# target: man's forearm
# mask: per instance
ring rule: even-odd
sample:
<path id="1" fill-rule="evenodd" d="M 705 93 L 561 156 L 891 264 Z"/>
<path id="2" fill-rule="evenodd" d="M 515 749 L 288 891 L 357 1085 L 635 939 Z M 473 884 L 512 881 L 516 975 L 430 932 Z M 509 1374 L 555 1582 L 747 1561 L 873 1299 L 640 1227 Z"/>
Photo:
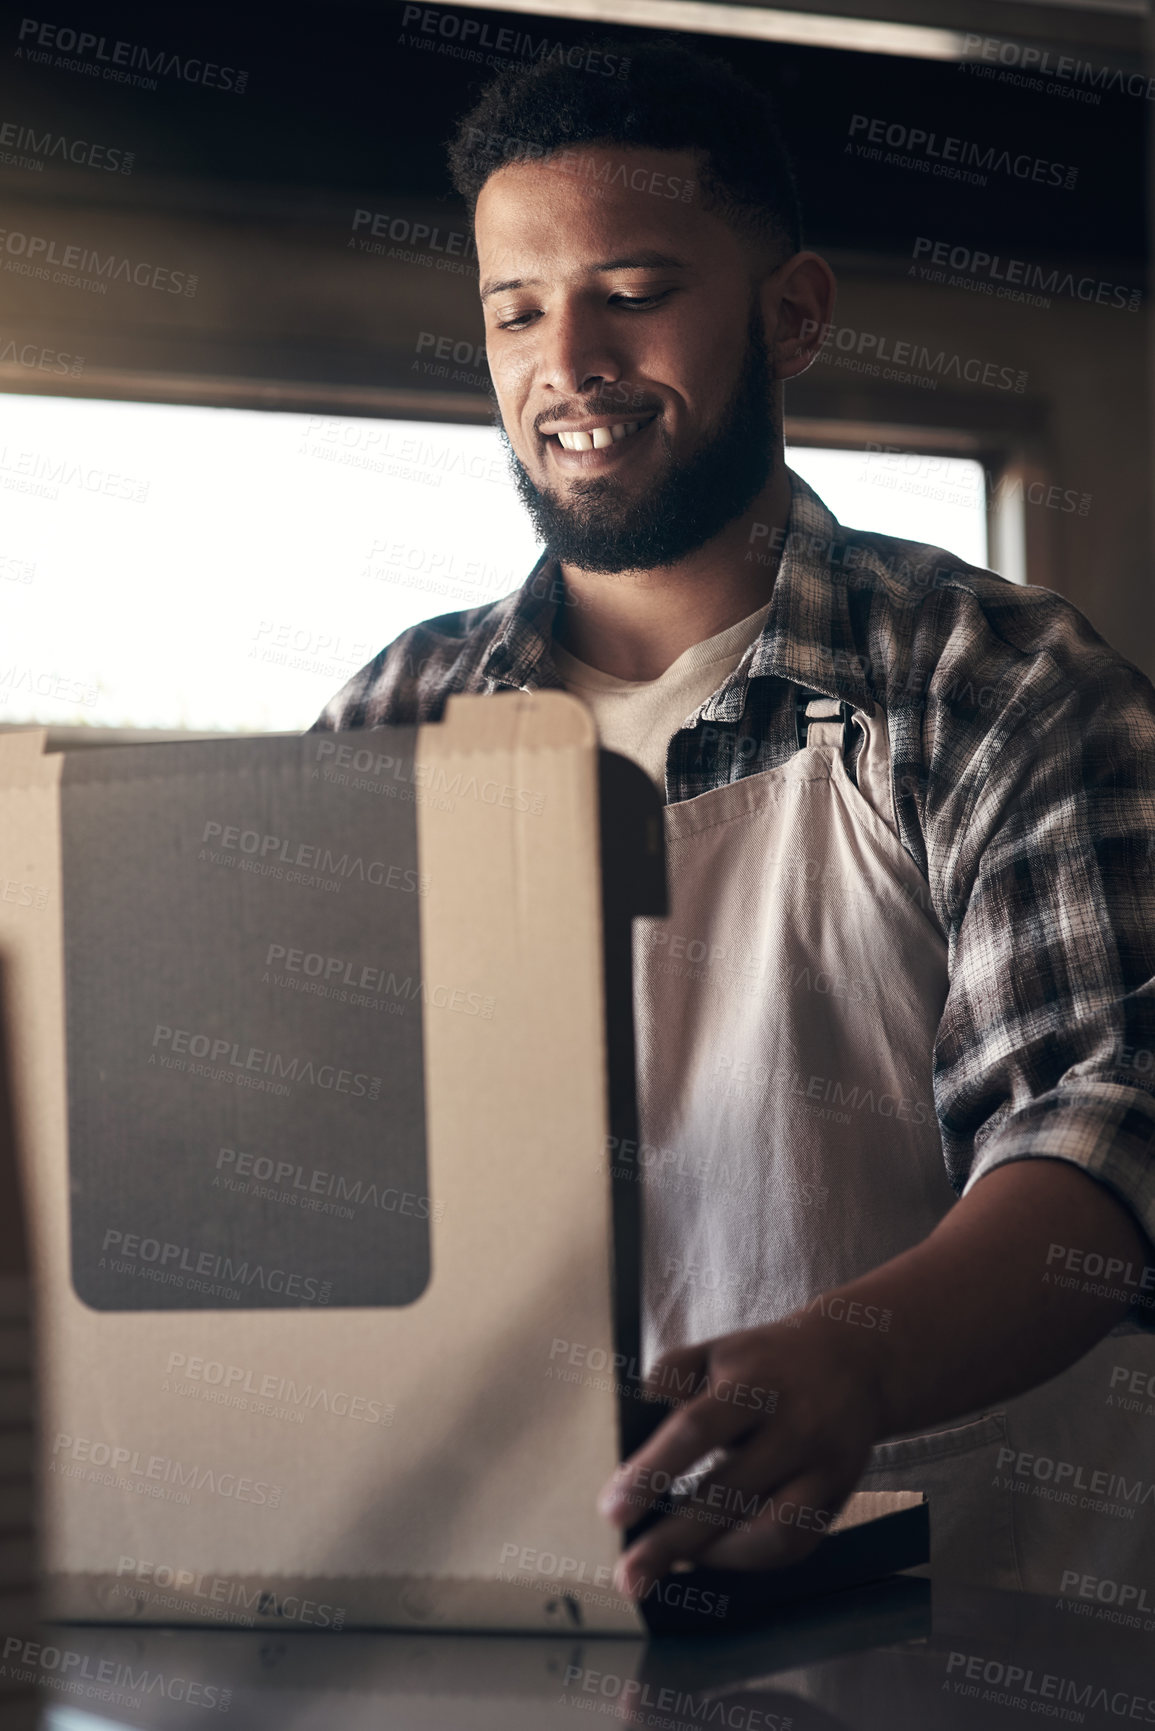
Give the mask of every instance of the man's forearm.
<path id="1" fill-rule="evenodd" d="M 786 1319 L 667 1352 L 650 1373 L 655 1393 L 669 1384 L 669 1371 L 693 1389 L 604 1488 L 602 1511 L 619 1526 L 628 1526 L 655 1501 L 655 1485 L 690 1471 L 716 1451 L 718 1463 L 699 1486 L 767 1497 L 764 1511 L 721 1532 L 674 1511 L 646 1530 L 624 1553 L 615 1578 L 622 1591 L 637 1592 L 676 1562 L 706 1555 L 720 1566 L 768 1567 L 799 1559 L 818 1541 L 776 1521 L 773 1497 L 837 1509 L 862 1476 L 873 1444 L 959 1418 L 1047 1381 L 1087 1352 L 1128 1310 L 1127 1294 L 1155 1298 L 1155 1285 L 1142 1284 L 1150 1253 L 1146 1238 L 1124 1205 L 1098 1182 L 1068 1162 L 1031 1157 L 988 1172 L 924 1242 L 850 1283 L 831 1289 Z M 727 1391 L 759 1385 L 777 1391 L 772 1414 L 756 1416 Z M 890 1312 L 888 1329 L 851 1325 L 884 1311 Z M 1069 1271 L 1092 1259 L 1087 1280 Z"/>
<path id="2" fill-rule="evenodd" d="M 1144 1315 L 1155 1316 L 1155 1284 L 1139 1285 L 1152 1251 L 1130 1212 L 1106 1187 L 1069 1162 L 1034 1157 L 998 1167 L 982 1179 L 924 1242 L 834 1292 L 847 1299 L 887 1309 L 893 1314 L 887 1334 L 862 1330 L 854 1344 L 873 1356 L 880 1438 L 904 1434 L 995 1403 L 1050 1379 L 1086 1352 L 1130 1310 L 1126 1296 L 1106 1296 L 1094 1287 L 1112 1287 L 1145 1300 Z M 1098 1280 L 1065 1275 L 1067 1265 L 1077 1267 L 1090 1255 Z M 1102 1276 L 1110 1261 L 1112 1278 Z"/>

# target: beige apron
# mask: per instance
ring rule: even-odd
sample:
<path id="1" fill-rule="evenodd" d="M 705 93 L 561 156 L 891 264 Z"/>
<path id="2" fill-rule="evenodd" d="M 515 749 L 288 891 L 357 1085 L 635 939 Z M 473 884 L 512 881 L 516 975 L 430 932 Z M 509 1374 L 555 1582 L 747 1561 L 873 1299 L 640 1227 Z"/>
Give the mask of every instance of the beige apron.
<path id="1" fill-rule="evenodd" d="M 851 780 L 835 700 L 811 701 L 805 746 L 788 763 L 664 808 L 670 891 L 669 918 L 638 921 L 635 940 L 641 1171 L 645 1222 L 644 1354 L 648 1362 L 665 1349 L 780 1318 L 926 1238 L 957 1199 L 946 1175 L 932 1089 L 932 1053 L 948 987 L 947 945 L 921 874 L 898 840 L 884 715 L 854 710 L 863 738 Z M 1155 1604 L 1155 1418 L 1121 1412 L 1107 1397 L 1123 1386 L 1118 1367 L 1155 1373 L 1155 1339 L 1134 1333 L 1112 1336 L 1046 1388 L 932 1432 L 876 1447 L 861 1489 L 925 1489 L 932 1501 L 932 1572 L 981 1585 L 1057 1593 L 1070 1569 L 1149 1585 Z M 1095 1472 L 1122 1477 L 1136 1500 L 1130 1514 L 1103 1512 L 1122 1503 L 1089 1495 Z M 847 1327 L 888 1328 L 891 1318 L 877 1310 L 844 1319 Z"/>

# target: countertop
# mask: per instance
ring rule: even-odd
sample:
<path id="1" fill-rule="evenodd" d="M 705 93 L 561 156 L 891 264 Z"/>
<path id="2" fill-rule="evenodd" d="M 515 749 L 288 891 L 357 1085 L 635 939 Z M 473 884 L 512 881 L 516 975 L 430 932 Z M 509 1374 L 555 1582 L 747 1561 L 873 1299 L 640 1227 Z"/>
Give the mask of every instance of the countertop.
<path id="1" fill-rule="evenodd" d="M 1080 1600 L 986 1593 L 900 1576 L 884 1583 L 792 1608 L 758 1634 L 672 1639 L 400 1633 L 173 1629 L 57 1624 L 40 1630 L 43 1649 L 29 1655 L 41 1676 L 58 1678 L 42 1692 L 41 1731 L 99 1731 L 110 1725 L 166 1730 L 220 1723 L 262 1731 L 540 1731 L 610 1721 L 662 1731 L 816 1731 L 844 1727 L 875 1731 L 1048 1723 L 1095 1726 L 1155 1724 L 1155 1617 L 1140 1615 L 1127 1623 L 1116 1608 Z"/>

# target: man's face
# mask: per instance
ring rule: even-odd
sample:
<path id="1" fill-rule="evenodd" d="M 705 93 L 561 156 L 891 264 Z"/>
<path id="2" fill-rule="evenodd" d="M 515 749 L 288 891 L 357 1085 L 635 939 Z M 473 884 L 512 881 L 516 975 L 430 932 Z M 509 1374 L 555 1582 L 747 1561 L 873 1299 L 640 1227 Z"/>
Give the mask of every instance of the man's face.
<path id="1" fill-rule="evenodd" d="M 561 561 L 594 571 L 644 570 L 674 563 L 711 539 L 757 497 L 771 472 L 777 441 L 772 369 L 748 250 L 730 227 L 702 207 L 692 153 L 583 145 L 545 162 L 509 164 L 488 179 L 477 202 L 476 232 L 493 391 L 517 484 L 541 538 Z"/>

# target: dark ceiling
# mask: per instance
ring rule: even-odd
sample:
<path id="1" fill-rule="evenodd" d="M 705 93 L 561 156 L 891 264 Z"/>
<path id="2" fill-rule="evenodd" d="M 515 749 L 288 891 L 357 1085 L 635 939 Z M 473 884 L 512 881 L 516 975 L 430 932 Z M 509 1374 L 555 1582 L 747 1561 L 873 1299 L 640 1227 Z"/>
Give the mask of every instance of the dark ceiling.
<path id="1" fill-rule="evenodd" d="M 287 5 L 273 11 L 238 5 L 173 8 L 125 4 L 84 9 L 84 29 L 244 68 L 250 74 L 243 96 L 168 79 L 155 94 L 34 65 L 13 55 L 24 10 L 0 8 L 0 86 L 4 117 L 132 140 L 138 159 L 132 179 L 116 189 L 120 200 L 163 200 L 166 183 L 175 202 L 238 205 L 311 195 L 450 200 L 441 144 L 486 77 L 485 69 L 401 45 L 404 5 Z M 811 243 L 862 253 L 907 257 L 916 233 L 1047 260 L 1096 258 L 1140 266 L 1145 254 L 1144 164 L 1148 101 L 1107 91 L 1096 104 L 1024 91 L 946 62 L 712 37 L 685 37 L 711 53 L 726 55 L 775 96 L 796 157 Z M 1074 190 L 997 173 L 981 197 L 967 185 L 863 161 L 846 150 L 853 115 L 861 115 L 1079 169 Z M 635 41 L 636 30 L 461 8 L 454 15 L 570 43 L 603 36 Z M 30 177 L 0 169 L 2 190 L 27 197 Z"/>

